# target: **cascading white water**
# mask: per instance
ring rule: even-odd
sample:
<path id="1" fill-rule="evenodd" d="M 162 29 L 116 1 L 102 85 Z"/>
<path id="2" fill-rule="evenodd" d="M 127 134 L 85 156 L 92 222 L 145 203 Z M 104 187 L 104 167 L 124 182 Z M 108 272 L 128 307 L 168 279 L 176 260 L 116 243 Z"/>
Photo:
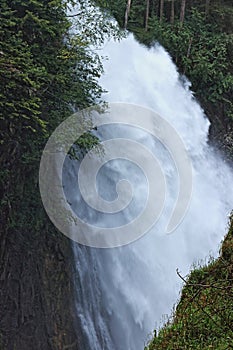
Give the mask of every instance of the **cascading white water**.
<path id="1" fill-rule="evenodd" d="M 96 132 L 102 140 L 118 137 L 128 137 L 143 143 L 156 154 L 163 166 L 167 179 L 168 188 L 167 205 L 165 213 L 151 230 L 139 240 L 126 246 L 112 249 L 97 249 L 74 244 L 74 251 L 76 262 L 76 283 L 77 287 L 76 302 L 77 312 L 80 322 L 77 332 L 82 335 L 81 350 L 142 350 L 151 335 L 152 330 L 159 327 L 164 315 L 169 315 L 181 289 L 181 282 L 176 273 L 176 267 L 186 276 L 193 263 L 212 255 L 217 256 L 220 242 L 226 232 L 227 215 L 233 207 L 232 171 L 207 143 L 209 122 L 189 89 L 189 83 L 180 77 L 167 52 L 159 44 L 149 50 L 136 42 L 132 35 L 118 43 L 108 41 L 102 53 L 110 58 L 105 61 L 105 73 L 99 82 L 109 92 L 103 97 L 110 102 L 127 102 L 151 108 L 165 118 L 177 131 L 183 140 L 193 164 L 193 193 L 189 210 L 180 226 L 169 236 L 165 232 L 167 218 L 166 212 L 175 200 L 177 193 L 177 179 L 167 151 L 151 136 L 140 130 L 123 126 L 115 127 L 111 126 L 101 128 Z M 125 224 L 139 212 L 145 200 L 146 183 L 142 173 L 131 163 L 124 160 L 113 160 L 102 168 L 97 178 L 99 193 L 106 199 L 112 199 L 115 195 L 115 183 L 123 177 L 129 178 L 135 190 L 135 198 L 128 209 L 118 214 L 102 215 L 90 209 L 81 198 L 80 194 L 73 189 L 77 180 L 75 168 L 79 166 L 78 162 L 66 160 L 64 174 L 64 181 L 67 198 L 79 216 L 102 227 L 112 227 Z"/>

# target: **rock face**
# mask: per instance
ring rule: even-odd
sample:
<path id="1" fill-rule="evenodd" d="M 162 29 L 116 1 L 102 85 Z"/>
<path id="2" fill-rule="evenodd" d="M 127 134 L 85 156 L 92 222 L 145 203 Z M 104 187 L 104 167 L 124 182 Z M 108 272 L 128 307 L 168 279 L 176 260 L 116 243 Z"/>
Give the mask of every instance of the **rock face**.
<path id="1" fill-rule="evenodd" d="M 233 158 L 233 120 L 226 116 L 224 112 L 224 108 L 219 103 L 218 109 L 210 103 L 205 102 L 200 99 L 202 107 L 203 107 L 211 123 L 209 137 L 211 144 L 217 147 L 218 150 L 223 153 L 224 157 L 232 164 Z"/>
<path id="2" fill-rule="evenodd" d="M 16 349 L 23 350 L 35 350 L 40 349 L 47 350 L 78 349 L 78 340 L 75 333 L 75 314 L 73 313 L 72 296 L 73 291 L 72 276 L 72 251 L 70 241 L 58 232 L 55 232 L 49 223 L 47 228 L 45 227 L 44 232 L 20 232 L 16 230 L 10 229 L 6 231 L 1 230 L 1 240 L 0 255 L 1 259 L 0 276 L 1 289 L 0 294 L 0 350 L 11 350 Z"/>

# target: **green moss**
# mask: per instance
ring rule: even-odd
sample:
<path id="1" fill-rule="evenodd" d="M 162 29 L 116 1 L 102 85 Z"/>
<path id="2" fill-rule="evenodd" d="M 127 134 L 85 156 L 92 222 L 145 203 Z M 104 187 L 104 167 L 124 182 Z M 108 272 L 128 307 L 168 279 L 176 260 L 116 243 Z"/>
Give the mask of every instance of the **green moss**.
<path id="1" fill-rule="evenodd" d="M 162 349 L 166 350 L 191 349 L 199 350 L 212 349 L 227 350 L 233 348 L 233 331 L 232 327 L 233 323 L 233 216 L 231 220 L 229 231 L 223 243 L 220 256 L 216 261 L 213 261 L 208 265 L 192 271 L 183 288 L 181 298 L 174 314 L 167 324 L 160 330 L 158 334 L 145 349 L 149 350 Z"/>

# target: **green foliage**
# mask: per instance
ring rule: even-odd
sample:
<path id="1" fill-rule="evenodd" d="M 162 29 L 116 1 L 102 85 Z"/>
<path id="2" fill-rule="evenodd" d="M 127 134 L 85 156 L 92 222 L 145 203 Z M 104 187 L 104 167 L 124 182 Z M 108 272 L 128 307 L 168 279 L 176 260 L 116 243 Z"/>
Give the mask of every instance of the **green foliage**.
<path id="1" fill-rule="evenodd" d="M 98 84 L 98 80 L 102 72 L 102 66 L 100 58 L 89 46 L 103 43 L 105 37 L 113 37 L 118 38 L 119 32 L 116 25 L 94 8 L 90 11 L 90 2 L 79 1 L 79 16 L 67 17 L 67 7 L 72 5 L 72 1 L 52 0 L 43 1 L 39 0 L 2 0 L 1 5 L 0 38 L 0 143 L 1 150 L 0 161 L 1 168 L 0 189 L 2 201 L 2 209 L 6 216 L 2 223 L 6 225 L 6 221 L 25 227 L 27 213 L 34 204 L 38 211 L 42 209 L 38 194 L 37 180 L 40 156 L 49 135 L 63 120 L 75 111 L 85 108 L 94 103 L 101 96 L 102 90 Z M 89 149 L 97 144 L 97 139 L 88 132 L 76 143 L 84 150 Z M 34 220 L 29 221 L 29 226 L 37 220 L 35 215 Z M 24 205 L 20 207 L 23 201 Z"/>
<path id="2" fill-rule="evenodd" d="M 155 18 L 151 24 L 151 37 L 157 38 L 169 51 L 172 55 L 179 68 L 182 73 L 187 75 L 192 82 L 194 91 L 196 92 L 197 97 L 206 102 L 208 101 L 212 103 L 221 102 L 225 103 L 226 112 L 230 117 L 233 110 L 233 106 L 231 100 L 231 96 L 233 92 L 233 81 L 231 55 L 229 49 L 232 44 L 232 36 L 225 33 L 220 32 L 218 26 L 207 22 L 202 14 L 193 8 L 188 18 L 182 27 L 176 21 L 174 25 L 164 22 L 161 23 Z"/>
<path id="3" fill-rule="evenodd" d="M 148 350 L 163 349 L 165 350 L 192 349 L 196 350 L 211 349 L 227 350 L 233 348 L 233 332 L 232 328 L 233 320 L 233 244 L 233 218 L 231 218 L 231 223 L 229 232 L 222 246 L 221 254 L 219 259 L 211 262 L 208 266 L 202 267 L 193 271 L 186 282 L 182 292 L 181 299 L 171 320 L 159 332 L 158 336 L 153 339 L 146 349 Z"/>
<path id="4" fill-rule="evenodd" d="M 83 158 L 88 151 L 92 149 L 97 151 L 96 152 L 96 153 L 100 153 L 101 149 L 101 146 L 99 142 L 99 139 L 90 132 L 87 132 L 80 136 L 78 140 L 76 142 L 70 149 L 68 153 L 71 159 L 75 159 L 79 160 Z"/>
<path id="5" fill-rule="evenodd" d="M 49 348 L 54 349 L 68 348 L 76 344 L 76 332 L 72 330 L 74 317 L 70 314 L 68 293 L 72 294 L 71 264 L 72 260 L 69 240 L 55 229 L 45 213 L 40 197 L 38 181 L 40 156 L 49 136 L 61 122 L 75 112 L 92 105 L 100 96 L 102 91 L 98 83 L 102 68 L 101 60 L 91 46 L 103 43 L 104 37 L 117 36 L 116 26 L 94 9 L 89 13 L 88 2 L 80 2 L 78 8 L 81 13 L 74 17 L 67 17 L 67 8 L 78 1 L 50 0 L 2 0 L 0 7 L 0 180 L 0 205 L 1 209 L 0 230 L 0 250 L 1 262 L 0 266 L 1 284 L 0 313 L 0 348 L 23 349 Z M 91 133 L 86 133 L 76 143 L 79 147 L 79 154 L 97 145 L 98 141 Z"/>
<path id="6" fill-rule="evenodd" d="M 124 18 L 126 2 L 125 0 L 117 0 L 119 1 L 111 0 L 98 0 L 92 2 L 96 3 L 108 16 L 112 16 L 117 19 L 118 22 L 121 28 L 122 27 L 123 29 L 124 23 Z"/>
<path id="7" fill-rule="evenodd" d="M 212 129 L 215 136 L 230 156 L 233 154 L 232 139 L 231 135 L 233 127 L 233 102 L 232 100 L 233 90 L 233 11 L 232 2 L 227 0 L 210 0 L 209 12 L 206 12 L 205 1 L 198 0 L 186 1 L 186 10 L 184 23 L 180 24 L 180 10 L 181 0 L 175 0 L 175 12 L 174 23 L 170 22 L 171 12 L 171 1 L 164 0 L 164 8 L 163 17 L 160 19 L 160 12 L 159 1 L 150 0 L 148 30 L 145 30 L 145 21 L 146 1 L 142 0 L 134 0 L 131 4 L 129 19 L 128 24 L 128 29 L 134 33 L 136 38 L 142 43 L 151 46 L 157 41 L 159 42 L 168 50 L 179 69 L 180 73 L 186 75 L 192 83 L 192 89 L 204 108 L 211 121 L 213 122 Z M 126 0 L 123 5 L 121 0 L 110 1 L 105 6 L 105 1 L 96 1 L 106 7 L 117 19 L 122 26 L 123 25 Z"/>

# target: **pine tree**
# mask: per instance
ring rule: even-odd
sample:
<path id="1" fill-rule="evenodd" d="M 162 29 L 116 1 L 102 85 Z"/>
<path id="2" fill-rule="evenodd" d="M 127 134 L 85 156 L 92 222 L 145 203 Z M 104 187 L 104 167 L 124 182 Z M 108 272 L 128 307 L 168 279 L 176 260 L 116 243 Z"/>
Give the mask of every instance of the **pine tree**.
<path id="1" fill-rule="evenodd" d="M 102 71 L 102 67 L 99 57 L 89 49 L 90 43 L 103 42 L 105 33 L 114 34 L 115 30 L 113 24 L 96 14 L 88 11 L 87 2 L 80 4 L 81 16 L 76 18 L 77 34 L 70 30 L 71 23 L 67 16 L 67 1 L 59 0 L 1 0 L 0 40 L 0 201 L 1 209 L 0 232 L 0 273 L 1 277 L 0 320 L 0 348 L 9 349 L 62 349 L 76 342 L 71 311 L 67 302 L 66 287 L 70 282 L 67 260 L 63 253 L 69 251 L 67 240 L 55 230 L 48 220 L 41 203 L 38 185 L 38 173 L 40 157 L 49 135 L 60 122 L 72 114 L 74 109 L 80 109 L 89 106 L 100 96 L 102 90 L 98 84 L 98 79 Z M 90 139 L 88 134 L 81 142 L 90 146 Z M 55 284 L 49 282 L 52 277 Z"/>

